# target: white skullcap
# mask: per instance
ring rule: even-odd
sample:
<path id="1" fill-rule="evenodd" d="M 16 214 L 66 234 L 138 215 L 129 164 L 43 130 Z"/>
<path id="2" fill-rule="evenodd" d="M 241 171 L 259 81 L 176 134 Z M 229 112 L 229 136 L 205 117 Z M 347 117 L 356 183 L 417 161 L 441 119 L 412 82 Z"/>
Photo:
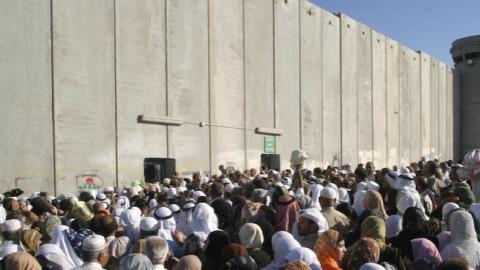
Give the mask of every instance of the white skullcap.
<path id="1" fill-rule="evenodd" d="M 338 191 L 339 199 L 338 197 L 339 203 L 349 203 L 350 205 L 350 197 L 347 190 L 344 188 L 339 188 Z"/>
<path id="2" fill-rule="evenodd" d="M 163 184 L 167 186 L 170 185 L 171 181 L 171 179 L 169 178 L 164 178 L 163 180 Z"/>
<path id="3" fill-rule="evenodd" d="M 173 214 L 176 214 L 180 212 L 181 211 L 180 207 L 176 204 L 170 204 L 168 208 L 172 211 Z"/>
<path id="4" fill-rule="evenodd" d="M 192 203 L 188 203 L 184 205 L 182 209 L 184 211 L 188 211 L 194 208 L 195 206 L 196 205 Z"/>
<path id="5" fill-rule="evenodd" d="M 234 191 L 235 187 L 235 185 L 231 184 L 227 184 L 225 187 L 225 191 L 228 193 L 232 193 Z"/>
<path id="6" fill-rule="evenodd" d="M 300 211 L 300 216 L 308 219 L 312 221 L 317 224 L 318 228 L 318 232 L 323 232 L 329 229 L 328 223 L 322 213 L 316 208 L 307 208 L 309 209 L 304 209 Z"/>
<path id="7" fill-rule="evenodd" d="M 329 187 L 334 189 L 336 193 L 336 198 L 338 201 L 339 196 L 338 189 L 337 185 L 333 183 L 329 183 L 324 187 Z"/>
<path id="8" fill-rule="evenodd" d="M 155 218 L 151 217 L 143 217 L 141 220 L 140 225 L 140 229 L 145 232 L 150 232 L 159 230 L 158 229 L 158 222 Z"/>
<path id="9" fill-rule="evenodd" d="M 443 204 L 442 211 L 442 218 L 443 222 L 446 222 L 447 217 L 450 212 L 456 209 L 460 208 L 459 205 L 453 202 L 449 202 L 444 205 Z"/>
<path id="10" fill-rule="evenodd" d="M 169 208 L 165 207 L 159 207 L 154 213 L 155 218 L 161 220 L 163 220 L 168 219 L 172 217 L 172 212 Z"/>
<path id="11" fill-rule="evenodd" d="M 201 197 L 206 197 L 205 193 L 204 193 L 201 191 L 194 191 L 192 195 L 192 196 L 195 201 L 199 200 L 197 199 Z"/>
<path id="12" fill-rule="evenodd" d="M 103 193 L 98 193 L 96 197 L 96 200 L 100 201 L 104 202 L 103 201 L 107 200 L 107 196 Z"/>
<path id="13" fill-rule="evenodd" d="M 204 176 L 203 178 L 202 176 L 202 183 L 200 184 L 208 183 L 210 179 L 208 176 Z"/>
<path id="14" fill-rule="evenodd" d="M 108 186 L 110 187 L 106 187 L 104 190 L 104 192 L 109 193 L 110 192 L 114 192 L 114 187 L 112 186 Z"/>
<path id="15" fill-rule="evenodd" d="M 167 192 L 167 199 L 172 199 L 177 195 L 177 191 L 176 188 L 172 188 L 174 187 L 170 188 L 169 188 Z"/>
<path id="16" fill-rule="evenodd" d="M 106 242 L 104 237 L 96 234 L 88 236 L 83 240 L 82 249 L 82 250 L 87 251 L 102 251 L 106 246 Z"/>
<path id="17" fill-rule="evenodd" d="M 321 190 L 320 197 L 322 197 L 330 199 L 336 199 L 337 197 L 337 192 L 331 187 L 326 187 Z"/>
<path id="18" fill-rule="evenodd" d="M 179 193 L 187 191 L 187 188 L 184 186 L 181 186 L 177 187 L 177 192 L 179 192 Z"/>
<path id="19" fill-rule="evenodd" d="M 368 262 L 370 263 L 366 263 L 361 266 L 359 270 L 385 270 L 386 268 L 381 265 L 377 264 L 378 263 L 374 263 Z"/>
<path id="20" fill-rule="evenodd" d="M 377 193 L 380 189 L 380 185 L 374 181 L 369 181 L 367 185 L 367 189 L 377 191 Z"/>
<path id="21" fill-rule="evenodd" d="M 8 219 L 10 220 L 6 220 L 3 224 L 2 231 L 5 232 L 11 232 L 20 230 L 22 226 L 20 221 L 16 219 Z"/>

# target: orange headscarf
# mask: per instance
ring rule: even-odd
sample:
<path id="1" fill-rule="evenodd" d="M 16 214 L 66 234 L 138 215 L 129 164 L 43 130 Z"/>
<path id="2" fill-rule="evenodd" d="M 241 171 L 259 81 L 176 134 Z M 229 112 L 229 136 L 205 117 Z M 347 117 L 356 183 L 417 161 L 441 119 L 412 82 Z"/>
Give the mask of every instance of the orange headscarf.
<path id="1" fill-rule="evenodd" d="M 340 235 L 339 231 L 331 230 L 331 229 L 322 233 L 317 241 L 315 245 L 314 250 L 321 265 L 323 270 L 341 270 L 337 262 L 334 257 L 334 250 L 337 245 Z"/>

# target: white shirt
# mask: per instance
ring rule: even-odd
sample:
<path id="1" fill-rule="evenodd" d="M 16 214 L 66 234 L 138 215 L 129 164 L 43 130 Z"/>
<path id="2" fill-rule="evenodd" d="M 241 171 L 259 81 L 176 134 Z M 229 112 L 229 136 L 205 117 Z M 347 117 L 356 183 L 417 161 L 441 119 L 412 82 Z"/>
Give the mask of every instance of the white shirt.
<path id="1" fill-rule="evenodd" d="M 157 270 L 166 270 L 166 267 L 165 269 L 163 264 L 158 264 L 153 266 L 155 267 L 152 269 Z"/>
<path id="2" fill-rule="evenodd" d="M 86 262 L 81 266 L 73 269 L 74 270 L 106 270 L 97 262 Z"/>

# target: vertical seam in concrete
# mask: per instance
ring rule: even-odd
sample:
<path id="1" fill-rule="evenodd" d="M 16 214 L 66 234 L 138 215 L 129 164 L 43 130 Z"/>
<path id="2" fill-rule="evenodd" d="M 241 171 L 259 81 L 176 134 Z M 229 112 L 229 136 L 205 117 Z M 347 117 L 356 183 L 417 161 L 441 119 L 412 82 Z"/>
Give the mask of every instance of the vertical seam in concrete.
<path id="1" fill-rule="evenodd" d="M 114 96 L 115 102 L 114 106 L 115 112 L 115 176 L 116 186 L 118 187 L 119 182 L 118 169 L 118 106 L 117 83 L 117 48 L 116 25 L 116 0 L 113 0 L 113 28 L 114 50 Z"/>
<path id="2" fill-rule="evenodd" d="M 299 90 L 299 142 L 300 148 L 301 150 L 303 146 L 302 133 L 302 127 L 303 129 L 302 122 L 302 72 L 302 68 L 301 64 L 302 60 L 302 35 L 301 28 L 302 22 L 301 17 L 302 19 L 301 6 L 301 1 L 302 0 L 298 1 L 298 8 L 297 6 L 298 14 L 298 29 L 299 33 L 298 38 L 298 68 Z"/>
<path id="3" fill-rule="evenodd" d="M 276 67 L 276 59 L 275 32 L 276 29 L 275 24 L 275 0 L 272 0 L 272 21 L 273 19 L 272 28 L 272 38 L 273 58 L 272 56 L 273 64 L 273 114 L 273 128 L 277 128 L 276 117 Z M 276 150 L 275 148 L 275 152 L 276 154 Z"/>
<path id="4" fill-rule="evenodd" d="M 397 83 L 397 90 L 399 99 L 397 104 L 396 102 L 396 107 L 398 110 L 398 131 L 396 141 L 399 144 L 395 145 L 398 147 L 396 162 L 399 169 L 401 166 L 400 162 L 401 160 L 402 153 L 401 152 L 401 144 L 400 140 L 401 132 L 401 125 L 400 120 L 401 120 L 400 99 L 401 95 L 400 94 L 401 91 L 400 86 L 400 69 L 399 67 L 401 63 L 399 57 L 400 59 L 401 54 L 399 50 L 400 50 L 400 46 L 398 44 L 397 47 Z"/>
<path id="5" fill-rule="evenodd" d="M 343 96 L 343 87 L 344 85 L 342 76 L 343 76 L 343 68 L 342 60 L 343 56 L 342 43 L 342 35 L 343 37 L 342 31 L 343 19 L 341 15 L 342 14 L 338 14 L 339 20 L 339 48 L 340 52 L 339 56 L 340 76 L 340 166 L 344 164 L 343 149 Z"/>
<path id="6" fill-rule="evenodd" d="M 370 101 L 371 105 L 371 119 L 372 123 L 371 128 L 371 161 L 374 162 L 375 160 L 375 130 L 374 125 L 375 127 L 374 112 L 374 77 L 373 75 L 374 71 L 373 66 L 374 68 L 374 50 L 373 52 L 374 43 L 373 32 L 371 28 L 370 31 L 370 50 L 371 56 L 370 54 L 371 69 L 370 67 L 371 75 L 370 73 L 371 81 L 371 97 Z"/>
<path id="7" fill-rule="evenodd" d="M 358 83 L 359 85 L 358 65 L 358 61 L 359 61 L 357 52 L 356 54 L 355 52 L 355 69 L 356 71 L 355 82 L 356 100 L 355 98 L 356 108 L 356 112 L 357 110 L 356 117 L 356 152 L 357 164 L 354 164 L 356 167 L 359 162 L 360 164 L 360 155 L 359 134 L 359 90 Z M 355 50 L 358 51 L 358 36 L 359 26 L 357 22 L 354 23 L 356 23 L 355 32 Z"/>
<path id="8" fill-rule="evenodd" d="M 320 163 L 321 167 L 324 167 L 324 160 L 325 156 L 324 151 L 325 153 L 324 144 L 324 124 L 325 126 L 324 119 L 324 67 L 323 63 L 324 59 L 323 53 L 324 45 L 323 41 L 324 33 L 324 28 L 323 26 L 324 22 L 323 18 L 323 14 L 321 10 L 320 9 L 318 13 L 320 17 L 320 45 L 319 43 L 320 49 L 320 55 L 321 59 L 320 62 L 320 66 L 321 74 L 320 72 L 321 86 L 321 111 L 321 127 L 320 131 L 322 135 L 321 142 L 321 148 L 320 159 L 321 157 Z"/>
<path id="9" fill-rule="evenodd" d="M 165 100 L 166 116 L 170 116 L 169 109 L 169 87 L 168 82 L 169 84 L 168 77 L 168 17 L 167 19 L 168 13 L 168 2 L 170 1 L 165 1 L 164 12 L 164 36 L 165 52 L 164 50 L 165 56 L 165 94 L 166 102 Z M 169 151 L 170 153 L 169 138 L 169 127 L 167 124 L 166 129 L 166 152 L 167 158 L 170 158 Z"/>
<path id="10" fill-rule="evenodd" d="M 441 106 L 440 99 L 440 94 L 441 96 L 440 89 L 440 61 L 438 61 L 437 68 L 438 66 L 437 79 L 437 105 L 437 130 L 437 153 L 436 158 L 440 159 L 440 148 L 441 150 L 440 143 L 440 117 L 440 104 Z"/>
<path id="11" fill-rule="evenodd" d="M 419 78 L 420 88 L 419 86 L 420 94 L 420 117 L 419 121 L 420 125 L 420 157 L 424 156 L 423 155 L 423 151 L 424 139 L 423 134 L 427 133 L 426 132 L 426 128 L 423 124 L 422 117 L 423 98 L 422 100 L 423 93 L 423 89 L 422 78 L 423 78 L 422 65 L 423 60 L 421 51 L 418 52 L 419 56 Z"/>
<path id="12" fill-rule="evenodd" d="M 388 133 L 389 135 L 388 128 L 388 78 L 388 74 L 387 70 L 388 66 L 387 64 L 388 52 L 387 39 L 388 38 L 384 37 L 384 55 L 385 59 L 384 64 L 384 76 L 385 74 L 384 80 L 385 84 L 384 92 L 385 90 L 385 137 L 386 135 L 385 161 L 384 166 L 387 167 L 389 166 L 389 138 Z"/>
<path id="13" fill-rule="evenodd" d="M 247 163 L 247 116 L 246 109 L 247 111 L 246 104 L 246 69 L 245 65 L 246 61 L 245 54 L 245 39 L 246 41 L 245 34 L 245 1 L 242 1 L 242 27 L 243 45 L 242 43 L 243 49 L 243 106 L 244 112 L 243 110 L 244 124 L 243 136 L 244 138 L 244 168 L 248 170 Z"/>
<path id="14" fill-rule="evenodd" d="M 210 74 L 211 70 L 211 51 L 210 30 L 210 20 L 211 22 L 210 13 L 210 1 L 206 0 L 207 2 L 207 44 L 208 48 L 207 52 L 208 56 L 207 64 L 208 72 L 208 118 L 209 126 L 208 124 L 209 138 L 209 173 L 211 176 L 212 172 L 212 136 L 211 117 L 211 78 Z"/>
<path id="15" fill-rule="evenodd" d="M 52 137 L 53 145 L 52 143 L 53 155 L 53 185 L 54 195 L 57 196 L 57 185 L 56 162 L 56 132 L 55 130 L 56 126 L 55 108 L 54 73 L 54 46 L 53 48 L 54 41 L 53 18 L 53 0 L 50 0 L 50 58 L 51 64 L 50 62 L 51 70 L 51 83 L 52 105 L 51 103 L 52 111 Z"/>

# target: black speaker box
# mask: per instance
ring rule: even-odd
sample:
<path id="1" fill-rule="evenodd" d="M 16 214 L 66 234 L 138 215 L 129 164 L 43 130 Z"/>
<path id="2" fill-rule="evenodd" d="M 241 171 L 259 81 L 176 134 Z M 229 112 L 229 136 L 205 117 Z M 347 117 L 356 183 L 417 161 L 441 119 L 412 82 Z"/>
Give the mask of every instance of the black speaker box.
<path id="1" fill-rule="evenodd" d="M 162 182 L 164 178 L 170 178 L 175 175 L 176 167 L 176 160 L 171 158 L 144 158 L 144 172 L 145 182 L 154 183 L 159 181 Z"/>
<path id="2" fill-rule="evenodd" d="M 278 154 L 261 154 L 261 165 L 277 171 L 280 171 L 280 155 Z"/>

